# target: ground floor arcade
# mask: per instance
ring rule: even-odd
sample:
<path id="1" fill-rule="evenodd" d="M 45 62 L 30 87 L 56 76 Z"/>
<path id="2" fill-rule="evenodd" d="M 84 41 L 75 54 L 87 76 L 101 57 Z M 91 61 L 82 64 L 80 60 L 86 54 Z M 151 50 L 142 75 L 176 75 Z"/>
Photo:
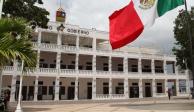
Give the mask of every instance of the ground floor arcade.
<path id="1" fill-rule="evenodd" d="M 23 78 L 22 95 L 22 100 L 27 101 L 53 100 L 57 101 L 62 100 L 80 100 L 91 99 L 95 100 L 116 99 L 141 98 L 148 97 L 167 97 L 167 93 L 168 89 L 172 90 L 174 96 L 185 95 L 189 92 L 189 80 L 179 79 L 131 79 L 125 78 L 127 79 L 107 78 L 98 78 L 92 77 L 94 78 L 62 77 L 55 77 L 31 76 L 27 76 Z M 13 76 L 3 76 L 3 88 L 10 88 L 10 100 L 15 102 L 18 98 L 20 78 L 19 76 Z"/>

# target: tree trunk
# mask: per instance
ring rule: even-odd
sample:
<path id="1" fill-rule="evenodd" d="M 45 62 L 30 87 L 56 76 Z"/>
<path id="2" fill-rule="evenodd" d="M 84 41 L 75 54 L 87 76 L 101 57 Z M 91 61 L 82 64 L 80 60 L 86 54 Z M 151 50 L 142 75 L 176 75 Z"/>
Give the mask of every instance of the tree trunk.
<path id="1" fill-rule="evenodd" d="M 1 98 L 2 88 L 2 83 L 3 71 L 3 67 L 0 67 L 0 96 Z"/>

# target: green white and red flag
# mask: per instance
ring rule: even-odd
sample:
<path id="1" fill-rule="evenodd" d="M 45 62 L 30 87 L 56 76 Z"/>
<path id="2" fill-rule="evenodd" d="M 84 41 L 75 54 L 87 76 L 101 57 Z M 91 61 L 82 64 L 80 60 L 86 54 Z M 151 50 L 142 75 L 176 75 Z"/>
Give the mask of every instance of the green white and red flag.
<path id="1" fill-rule="evenodd" d="M 124 46 L 130 43 L 139 37 L 139 36 L 144 30 L 144 29 L 148 28 L 154 24 L 156 18 L 157 18 L 163 15 L 167 12 L 179 6 L 184 4 L 184 0 L 131 0 L 129 4 L 123 8 L 119 10 L 114 12 L 109 18 L 110 24 L 110 31 L 109 35 L 110 43 L 113 49 L 116 49 Z"/>

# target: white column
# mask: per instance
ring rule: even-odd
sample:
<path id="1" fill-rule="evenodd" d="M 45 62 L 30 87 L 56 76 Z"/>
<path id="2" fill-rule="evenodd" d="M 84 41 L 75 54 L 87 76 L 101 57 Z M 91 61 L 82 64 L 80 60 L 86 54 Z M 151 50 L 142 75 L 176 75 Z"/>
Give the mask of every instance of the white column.
<path id="1" fill-rule="evenodd" d="M 139 74 L 142 74 L 142 61 L 140 57 L 138 60 L 138 70 Z"/>
<path id="2" fill-rule="evenodd" d="M 175 73 L 175 75 L 178 75 L 178 66 L 176 66 L 176 60 L 174 63 Z"/>
<path id="3" fill-rule="evenodd" d="M 95 100 L 96 98 L 96 78 L 93 78 L 92 83 L 92 99 Z"/>
<path id="4" fill-rule="evenodd" d="M 151 68 L 152 74 L 155 74 L 155 63 L 153 58 L 151 61 Z"/>
<path id="5" fill-rule="evenodd" d="M 130 98 L 129 97 L 129 89 L 128 78 L 125 78 L 124 81 L 124 94 L 126 99 Z"/>
<path id="6" fill-rule="evenodd" d="M 139 98 L 143 98 L 143 84 L 142 79 L 139 79 Z"/>
<path id="7" fill-rule="evenodd" d="M 124 71 L 125 75 L 128 75 L 128 58 L 126 57 L 124 57 L 123 62 L 124 67 L 123 65 L 124 68 Z"/>
<path id="8" fill-rule="evenodd" d="M 112 78 L 110 78 L 109 81 L 109 97 L 111 100 L 112 96 Z"/>
<path id="9" fill-rule="evenodd" d="M 154 79 L 152 79 L 152 97 L 156 97 L 156 80 Z"/>
<path id="10" fill-rule="evenodd" d="M 37 53 L 37 60 L 36 69 L 39 69 L 40 63 L 40 50 L 38 50 Z"/>
<path id="11" fill-rule="evenodd" d="M 75 82 L 75 91 L 74 100 L 78 100 L 78 77 L 76 77 Z"/>
<path id="12" fill-rule="evenodd" d="M 17 74 L 17 70 L 18 62 L 17 60 L 14 60 L 13 64 L 14 70 L 12 78 L 11 89 L 11 91 L 10 102 L 14 102 L 15 100 L 16 84 L 17 76 L 16 72 Z"/>
<path id="13" fill-rule="evenodd" d="M 168 80 L 166 78 L 164 81 L 164 92 L 167 97 L 168 95 Z"/>
<path id="14" fill-rule="evenodd" d="M 163 70 L 165 75 L 167 75 L 167 69 L 166 64 L 166 60 L 163 60 Z"/>
<path id="15" fill-rule="evenodd" d="M 178 97 L 180 93 L 179 90 L 179 79 L 176 79 L 176 93 Z"/>
<path id="16" fill-rule="evenodd" d="M 40 77 L 36 76 L 35 83 L 34 96 L 34 101 L 38 101 L 38 97 L 37 99 L 38 95 L 38 78 Z"/>
<path id="17" fill-rule="evenodd" d="M 190 80 L 188 79 L 186 79 L 186 91 L 189 95 L 190 93 Z"/>
<path id="18" fill-rule="evenodd" d="M 76 49 L 79 50 L 79 36 L 77 36 L 76 39 Z"/>
<path id="19" fill-rule="evenodd" d="M 96 55 L 93 55 L 92 62 L 92 66 L 93 74 L 96 74 Z"/>
<path id="20" fill-rule="evenodd" d="M 55 96 L 54 100 L 57 101 L 59 101 L 59 89 L 60 77 L 56 77 L 55 86 Z"/>
<path id="21" fill-rule="evenodd" d="M 42 33 L 40 29 L 38 29 L 38 44 L 40 48 L 41 43 Z"/>
<path id="22" fill-rule="evenodd" d="M 60 66 L 61 58 L 61 53 L 59 52 L 57 52 L 56 61 L 56 69 L 60 70 Z"/>
<path id="23" fill-rule="evenodd" d="M 62 37 L 62 33 L 63 32 L 59 31 L 57 39 L 57 44 L 58 46 L 62 45 L 62 39 L 61 41 Z"/>
<path id="24" fill-rule="evenodd" d="M 109 67 L 109 72 L 112 73 L 112 58 L 113 57 L 109 56 L 109 65 L 108 63 Z"/>
<path id="25" fill-rule="evenodd" d="M 75 68 L 77 74 L 78 73 L 79 67 L 79 54 L 76 54 L 75 64 Z"/>
<path id="26" fill-rule="evenodd" d="M 15 102 L 15 97 L 16 87 L 16 83 L 17 77 L 18 76 L 14 75 L 12 77 L 11 89 L 10 102 Z"/>
<path id="27" fill-rule="evenodd" d="M 96 51 L 96 38 L 93 38 L 93 43 L 92 48 L 93 46 L 93 51 Z"/>
<path id="28" fill-rule="evenodd" d="M 185 74 L 187 77 L 186 81 L 186 85 L 187 93 L 191 94 L 190 93 L 190 83 L 189 74 L 189 70 L 185 70 Z"/>

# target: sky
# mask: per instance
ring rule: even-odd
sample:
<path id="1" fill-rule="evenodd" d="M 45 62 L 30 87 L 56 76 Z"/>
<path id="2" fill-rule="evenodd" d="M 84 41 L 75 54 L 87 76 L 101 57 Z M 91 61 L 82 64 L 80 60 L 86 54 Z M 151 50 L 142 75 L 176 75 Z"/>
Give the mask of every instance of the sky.
<path id="1" fill-rule="evenodd" d="M 96 28 L 97 30 L 108 31 L 109 29 L 109 23 L 108 18 L 114 11 L 119 9 L 127 5 L 130 1 L 131 0 L 61 0 L 61 7 L 66 11 L 67 15 L 66 23 L 75 25 L 79 25 L 81 27 L 90 29 L 92 28 Z M 171 53 L 171 50 L 174 45 L 175 42 L 173 32 L 174 23 L 173 23 L 177 15 L 179 10 L 184 9 L 184 5 L 179 7 L 167 13 L 163 16 L 157 19 L 155 23 L 151 28 L 147 29 L 141 34 L 139 38 L 129 45 L 134 46 L 142 47 L 155 48 L 159 49 L 163 52 L 167 53 Z M 51 21 L 55 21 L 55 14 L 56 10 L 60 7 L 60 0 L 43 0 L 44 4 L 44 5 L 40 6 L 46 8 L 50 13 L 49 17 Z M 194 6 L 194 0 L 187 0 L 189 10 L 191 6 Z"/>

